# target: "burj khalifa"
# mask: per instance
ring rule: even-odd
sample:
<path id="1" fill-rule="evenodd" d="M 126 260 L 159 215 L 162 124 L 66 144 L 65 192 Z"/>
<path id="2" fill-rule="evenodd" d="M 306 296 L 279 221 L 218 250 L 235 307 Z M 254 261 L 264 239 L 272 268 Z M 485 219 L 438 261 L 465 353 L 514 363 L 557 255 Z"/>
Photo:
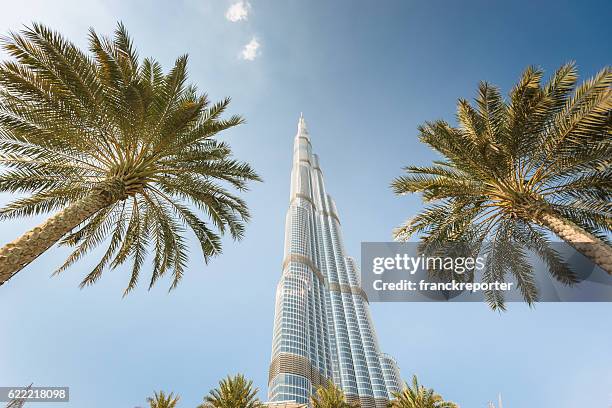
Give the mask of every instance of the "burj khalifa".
<path id="1" fill-rule="evenodd" d="M 318 156 L 313 154 L 310 136 L 304 118 L 300 116 L 294 146 L 289 207 L 286 217 L 284 257 L 281 277 L 277 287 L 271 361 L 269 372 L 269 398 L 270 402 L 291 401 L 308 404 L 311 395 L 319 387 L 334 382 L 343 390 L 349 402 L 359 403 L 362 408 L 385 408 L 393 392 L 399 391 L 402 385 L 399 370 L 394 359 L 380 351 L 366 295 L 360 287 L 360 278 L 357 262 L 345 252 L 339 215 L 333 200 L 326 190 Z"/>

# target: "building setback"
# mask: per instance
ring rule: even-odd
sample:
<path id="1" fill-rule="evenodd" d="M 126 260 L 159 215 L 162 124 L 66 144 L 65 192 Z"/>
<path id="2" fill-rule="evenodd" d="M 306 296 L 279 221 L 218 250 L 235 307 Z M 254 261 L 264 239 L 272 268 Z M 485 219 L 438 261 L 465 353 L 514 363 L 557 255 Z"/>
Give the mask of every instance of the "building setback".
<path id="1" fill-rule="evenodd" d="M 304 118 L 300 116 L 294 146 L 289 209 L 286 218 L 284 259 L 280 281 L 277 288 L 271 362 L 269 370 L 268 397 L 271 402 L 288 401 L 308 403 L 311 394 L 320 386 L 332 381 L 341 387 L 350 402 L 359 403 L 362 408 L 384 408 L 392 393 L 401 389 L 399 370 L 394 359 L 380 351 L 369 310 L 367 297 L 360 287 L 358 267 L 354 259 L 345 254 L 339 218 L 334 201 L 326 192 L 318 156 L 312 153 L 312 146 Z"/>

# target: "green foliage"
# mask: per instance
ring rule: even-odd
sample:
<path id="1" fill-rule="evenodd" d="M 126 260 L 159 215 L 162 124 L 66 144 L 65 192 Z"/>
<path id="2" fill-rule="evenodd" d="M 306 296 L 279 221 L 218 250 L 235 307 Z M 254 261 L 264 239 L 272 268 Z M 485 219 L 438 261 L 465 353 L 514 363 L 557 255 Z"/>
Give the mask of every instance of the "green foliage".
<path id="1" fill-rule="evenodd" d="M 173 393 L 167 395 L 162 391 L 158 392 L 160 393 L 155 392 L 153 397 L 146 398 L 150 408 L 176 408 L 177 404 L 181 397 L 177 395 L 175 397 Z"/>
<path id="2" fill-rule="evenodd" d="M 222 117 L 230 102 L 229 98 L 213 104 L 192 85 L 187 84 L 187 55 L 179 57 L 170 71 L 164 74 L 159 63 L 149 57 L 141 61 L 124 26 L 120 22 L 112 38 L 101 37 L 91 29 L 89 33 L 89 53 L 83 51 L 57 33 L 39 24 L 2 38 L 2 48 L 12 59 L 0 63 L 0 167 L 0 191 L 23 195 L 0 210 L 0 219 L 30 216 L 59 210 L 78 201 L 95 190 L 118 189 L 120 200 L 100 211 L 63 238 L 61 244 L 77 247 L 56 273 L 63 271 L 107 239 L 108 247 L 98 264 L 82 281 L 82 286 L 94 284 L 105 270 L 131 262 L 131 276 L 125 294 L 135 287 L 147 255 L 152 252 L 153 271 L 149 283 L 149 289 L 161 277 L 171 271 L 173 289 L 181 279 L 189 256 L 184 233 L 190 228 L 198 239 L 205 261 L 221 253 L 221 236 L 227 232 L 234 239 L 242 239 L 249 212 L 244 201 L 229 190 L 246 191 L 248 182 L 260 178 L 248 164 L 235 160 L 228 145 L 217 139 L 218 133 L 244 123 L 240 116 Z M 204 213 L 208 221 L 203 220 L 199 213 Z"/>
<path id="3" fill-rule="evenodd" d="M 14 398 L 10 400 L 9 400 L 7 404 L 6 403 L 5 408 L 22 408 L 24 407 L 26 402 L 26 398 Z M 28 391 L 32 389 L 33 383 L 30 384 L 30 385 L 26 387 L 26 391 Z"/>
<path id="4" fill-rule="evenodd" d="M 253 382 L 250 380 L 246 380 L 242 373 L 234 376 L 229 376 L 219 382 L 219 387 L 210 391 L 208 395 L 204 397 L 204 403 L 197 408 L 259 408 L 264 407 L 257 397 L 258 388 L 253 388 Z"/>
<path id="5" fill-rule="evenodd" d="M 336 385 L 330 381 L 328 385 L 323 387 L 319 387 L 316 393 L 311 396 L 311 404 L 312 408 L 357 408 L 354 405 L 347 402 L 343 391 Z"/>
<path id="6" fill-rule="evenodd" d="M 441 120 L 426 123 L 419 127 L 421 141 L 427 144 L 443 157 L 428 167 L 408 166 L 405 174 L 391 182 L 395 194 L 420 193 L 429 206 L 393 232 L 396 239 L 407 240 L 416 235 L 420 235 L 423 246 L 433 243 L 468 241 L 478 250 L 489 254 L 484 276 L 485 281 L 503 280 L 508 272 L 514 277 L 526 301 L 530 304 L 538 299 L 532 268 L 526 258 L 525 250 L 534 251 L 546 262 L 552 275 L 563 283 L 572 284 L 577 279 L 550 244 L 547 231 L 539 220 L 544 211 L 553 213 L 567 220 L 605 242 L 612 226 L 612 69 L 605 68 L 593 78 L 576 87 L 577 73 L 574 63 L 569 63 L 557 70 L 547 83 L 542 84 L 543 71 L 529 66 L 509 94 L 509 100 L 503 99 L 498 89 L 487 83 L 480 83 L 474 106 L 465 100 L 459 100 L 457 108 L 458 127 L 454 127 Z M 492 308 L 504 309 L 504 300 L 501 293 L 489 292 L 486 297 Z"/>
<path id="7" fill-rule="evenodd" d="M 433 389 L 428 389 L 418 383 L 417 375 L 413 375 L 412 384 L 410 387 L 407 383 L 405 387 L 401 392 L 394 393 L 393 398 L 389 403 L 389 408 L 458 408 L 458 405 L 452 402 L 446 401 L 439 395 L 435 393 Z"/>

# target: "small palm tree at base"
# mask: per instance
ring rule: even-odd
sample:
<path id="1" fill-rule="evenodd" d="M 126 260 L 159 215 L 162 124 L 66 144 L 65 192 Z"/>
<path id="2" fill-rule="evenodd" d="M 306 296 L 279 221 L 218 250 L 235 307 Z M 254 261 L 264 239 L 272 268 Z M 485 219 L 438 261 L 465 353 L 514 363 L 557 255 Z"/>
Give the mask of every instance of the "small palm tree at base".
<path id="1" fill-rule="evenodd" d="M 0 249 L 0 286 L 57 242 L 76 248 L 56 273 L 62 272 L 108 238 L 108 246 L 93 270 L 83 279 L 81 286 L 94 284 L 106 269 L 130 263 L 132 272 L 124 294 L 136 287 L 145 258 L 152 251 L 152 271 L 149 287 L 168 272 L 172 274 L 172 289 L 181 281 L 188 259 L 185 229 L 192 230 L 200 244 L 205 261 L 221 253 L 221 236 L 227 232 L 235 239 L 242 238 L 249 211 L 244 201 L 228 189 L 246 190 L 248 181 L 260 179 L 248 164 L 234 160 L 228 145 L 215 139 L 222 131 L 244 123 L 240 115 L 221 119 L 230 99 L 211 105 L 206 95 L 187 83 L 187 55 L 178 58 L 173 68 L 166 75 L 156 60 L 147 58 L 141 61 L 124 26 L 119 23 L 113 38 L 103 38 L 90 29 L 88 54 L 46 27 L 35 24 L 19 33 L 12 33 L 1 41 L 4 51 L 15 60 L 0 62 L 0 192 L 28 194 L 0 209 L 0 220 L 56 212 L 47 221 Z M 198 212 L 204 213 L 210 222 L 201 219 Z"/>
<path id="2" fill-rule="evenodd" d="M 407 383 L 405 388 L 401 391 L 393 394 L 394 399 L 389 402 L 389 408 L 459 408 L 459 406 L 452 402 L 446 401 L 439 395 L 435 393 L 433 389 L 428 389 L 418 383 L 417 375 L 413 375 L 412 384 L 410 387 Z"/>
<path id="3" fill-rule="evenodd" d="M 22 408 L 24 407 L 26 402 L 26 398 L 17 398 L 15 399 L 11 399 L 4 408 Z M 27 387 L 25 389 L 26 392 L 32 389 L 33 383 L 32 383 Z"/>
<path id="4" fill-rule="evenodd" d="M 158 392 L 160 393 L 155 392 L 153 397 L 146 398 L 150 408 L 176 408 L 177 404 L 181 397 L 177 395 L 175 397 L 173 393 L 167 395 L 162 391 Z"/>
<path id="5" fill-rule="evenodd" d="M 233 377 L 229 376 L 219 382 L 219 388 L 211 390 L 209 394 L 204 397 L 204 403 L 198 406 L 198 408 L 262 408 L 263 405 L 257 396 L 258 389 L 253 387 L 253 382 L 245 378 L 241 373 Z"/>
<path id="6" fill-rule="evenodd" d="M 318 388 L 316 393 L 311 396 L 311 404 L 312 408 L 357 408 L 357 406 L 347 402 L 344 392 L 336 385 L 331 381 L 327 386 Z"/>
<path id="7" fill-rule="evenodd" d="M 612 247 L 606 236 L 612 229 L 612 69 L 606 68 L 593 78 L 576 87 L 577 73 L 573 63 L 560 67 L 546 84 L 541 84 L 543 72 L 535 68 L 528 68 L 511 91 L 508 102 L 503 99 L 498 89 L 486 83 L 480 84 L 475 107 L 465 100 L 459 100 L 457 110 L 458 128 L 440 120 L 426 123 L 419 128 L 421 140 L 443 156 L 431 166 L 422 167 L 410 166 L 405 168 L 407 174 L 394 180 L 391 186 L 396 194 L 421 193 L 425 202 L 432 203 L 394 232 L 396 240 L 406 240 L 419 233 L 423 244 L 468 241 L 488 255 L 483 280 L 500 282 L 508 271 L 513 275 L 526 301 L 532 303 L 538 299 L 532 268 L 527 261 L 523 249 L 532 251 L 545 261 L 552 275 L 564 284 L 576 283 L 576 277 L 549 243 L 550 231 L 590 259 L 608 273 L 612 274 Z M 503 308 L 503 297 L 498 293 L 488 293 L 487 298 L 492 307 Z"/>

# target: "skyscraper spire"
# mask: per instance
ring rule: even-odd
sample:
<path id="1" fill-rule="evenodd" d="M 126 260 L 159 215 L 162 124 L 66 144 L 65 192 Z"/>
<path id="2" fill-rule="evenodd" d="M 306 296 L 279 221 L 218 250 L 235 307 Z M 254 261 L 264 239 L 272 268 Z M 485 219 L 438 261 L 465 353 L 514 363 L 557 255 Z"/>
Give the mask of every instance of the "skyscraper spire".
<path id="1" fill-rule="evenodd" d="M 308 138 L 309 138 L 308 130 L 306 124 L 305 120 L 303 116 L 303 114 L 301 111 L 298 123 L 298 132 L 296 137 L 302 136 Z"/>
<path id="2" fill-rule="evenodd" d="M 351 403 L 359 403 L 362 408 L 385 408 L 392 392 L 401 391 L 401 382 L 397 366 L 393 358 L 380 353 L 366 295 L 359 286 L 359 273 L 356 261 L 345 253 L 338 213 L 333 199 L 327 194 L 317 156 L 313 154 L 304 118 L 301 113 L 295 138 L 289 209 L 286 216 L 285 247 L 281 278 L 277 288 L 271 362 L 269 372 L 269 398 L 271 402 L 288 401 L 307 403 L 317 387 L 326 385 L 330 380 L 340 386 Z"/>

